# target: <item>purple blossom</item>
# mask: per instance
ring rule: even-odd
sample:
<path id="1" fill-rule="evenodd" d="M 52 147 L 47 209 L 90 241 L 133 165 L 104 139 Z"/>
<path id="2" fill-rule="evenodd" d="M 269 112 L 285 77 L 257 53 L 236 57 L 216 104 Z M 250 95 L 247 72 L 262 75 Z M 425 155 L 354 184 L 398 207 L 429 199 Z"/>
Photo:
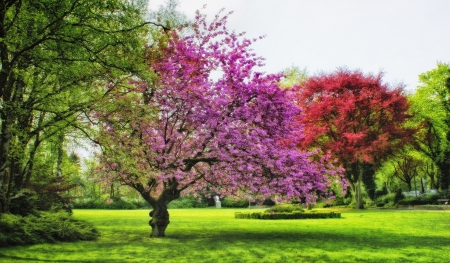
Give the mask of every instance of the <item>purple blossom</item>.
<path id="1" fill-rule="evenodd" d="M 245 195 L 249 192 L 258 200 L 275 196 L 285 200 L 294 200 L 314 203 L 318 197 L 332 197 L 328 188 L 341 178 L 341 171 L 328 163 L 330 158 L 317 156 L 315 152 L 301 152 L 296 146 L 303 137 L 302 129 L 296 120 L 301 117 L 301 111 L 293 102 L 289 90 L 281 90 L 278 85 L 281 74 L 266 74 L 255 71 L 255 67 L 263 64 L 263 59 L 252 53 L 249 47 L 255 40 L 245 39 L 243 35 L 225 30 L 226 17 L 217 16 L 213 22 L 208 24 L 204 15 L 197 13 L 193 36 L 183 37 L 175 30 L 164 46 L 148 49 L 148 65 L 159 78 L 149 81 L 133 79 L 128 82 L 126 95 L 118 88 L 112 90 L 108 99 L 113 102 L 116 110 L 98 110 L 94 115 L 102 125 L 100 140 L 107 148 L 101 158 L 105 172 L 115 174 L 124 183 L 136 188 L 142 184 L 149 195 L 156 198 L 166 188 L 175 184 L 178 191 L 200 192 L 208 187 L 220 195 Z M 217 79 L 211 80 L 211 73 L 218 71 L 223 74 Z"/>

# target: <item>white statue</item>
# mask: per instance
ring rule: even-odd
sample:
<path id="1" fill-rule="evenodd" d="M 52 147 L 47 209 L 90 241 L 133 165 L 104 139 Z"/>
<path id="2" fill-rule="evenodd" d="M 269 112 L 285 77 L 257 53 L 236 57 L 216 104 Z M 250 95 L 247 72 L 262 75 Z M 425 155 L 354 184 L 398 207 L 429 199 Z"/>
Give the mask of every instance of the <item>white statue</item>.
<path id="1" fill-rule="evenodd" d="M 221 204 L 219 196 L 216 195 L 214 198 L 215 202 L 216 208 L 221 208 Z"/>

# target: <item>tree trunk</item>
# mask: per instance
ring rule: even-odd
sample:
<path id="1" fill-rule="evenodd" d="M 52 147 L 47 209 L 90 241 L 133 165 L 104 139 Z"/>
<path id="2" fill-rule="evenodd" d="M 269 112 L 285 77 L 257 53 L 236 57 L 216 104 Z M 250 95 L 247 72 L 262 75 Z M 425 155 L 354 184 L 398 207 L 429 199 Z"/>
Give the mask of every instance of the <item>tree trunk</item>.
<path id="1" fill-rule="evenodd" d="M 178 199 L 182 190 L 177 189 L 178 183 L 175 179 L 171 179 L 166 183 L 164 183 L 164 189 L 157 199 L 151 196 L 151 192 L 153 187 L 157 185 L 155 179 L 150 179 L 147 184 L 146 183 L 147 187 L 140 183 L 133 184 L 133 188 L 135 188 L 148 203 L 152 206 L 153 210 L 148 214 L 151 218 L 149 224 L 152 229 L 150 237 L 165 237 L 165 231 L 169 223 L 169 214 L 167 209 L 167 205 L 172 201 Z"/>
<path id="2" fill-rule="evenodd" d="M 412 180 L 410 179 L 411 180 L 406 180 L 406 182 L 408 189 L 409 192 L 412 191 Z"/>
<path id="3" fill-rule="evenodd" d="M 13 121 L 12 114 L 5 115 L 2 110 L 0 117 L 2 121 L 1 125 L 0 148 L 0 214 L 9 212 L 9 207 L 10 195 L 11 191 L 10 186 L 12 182 L 12 178 L 9 171 L 10 165 L 10 159 L 9 155 L 11 146 L 12 134 L 11 128 Z"/>
<path id="4" fill-rule="evenodd" d="M 152 218 L 149 222 L 150 227 L 151 225 L 152 230 L 150 236 L 151 237 L 164 237 L 165 235 L 165 231 L 169 223 L 170 223 L 169 218 L 169 214 L 165 202 L 158 202 L 157 204 L 153 206 L 153 210 L 148 214 Z"/>
<path id="5" fill-rule="evenodd" d="M 450 153 L 449 151 L 445 151 L 443 160 L 437 163 L 438 166 L 440 171 L 440 186 L 441 190 L 445 190 L 449 189 L 450 185 Z"/>
<path id="6" fill-rule="evenodd" d="M 421 188 L 420 194 L 421 192 L 421 194 L 425 194 L 425 189 L 424 185 L 423 178 L 420 178 Z"/>
<path id="7" fill-rule="evenodd" d="M 368 163 L 362 163 L 360 168 L 364 170 L 363 171 L 362 181 L 365 187 L 365 189 L 370 199 L 375 200 L 376 196 L 375 197 L 376 190 L 375 173 L 375 169 L 374 164 Z"/>
<path id="8" fill-rule="evenodd" d="M 364 206 L 362 198 L 362 189 L 361 189 L 363 173 L 364 172 L 363 168 L 364 168 L 362 164 L 358 162 L 354 162 L 345 166 L 346 172 L 346 178 L 348 182 L 352 192 L 354 198 L 355 206 L 356 209 L 364 209 Z"/>
<path id="9" fill-rule="evenodd" d="M 356 182 L 355 183 L 355 208 L 358 209 L 364 209 L 364 205 L 362 197 L 362 189 L 361 189 L 363 173 L 364 172 L 363 167 L 362 165 L 358 165 L 358 171 L 354 171 L 358 173 L 358 177 Z"/>

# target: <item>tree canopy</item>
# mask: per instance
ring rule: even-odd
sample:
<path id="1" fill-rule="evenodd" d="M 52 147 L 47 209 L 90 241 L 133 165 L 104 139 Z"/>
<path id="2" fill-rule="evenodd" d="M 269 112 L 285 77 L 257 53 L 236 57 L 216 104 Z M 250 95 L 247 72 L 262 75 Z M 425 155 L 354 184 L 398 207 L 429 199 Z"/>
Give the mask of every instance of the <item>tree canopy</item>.
<path id="1" fill-rule="evenodd" d="M 217 15 L 211 23 L 206 22 L 206 17 L 198 12 L 190 34 L 183 36 L 179 30 L 172 30 L 166 39 L 148 48 L 147 58 L 149 69 L 158 77 L 151 82 L 131 78 L 128 85 L 115 87 L 107 99 L 112 103 L 111 108 L 97 111 L 96 116 L 103 126 L 99 139 L 105 147 L 102 157 L 106 179 L 119 178 L 122 182 L 135 188 L 153 207 L 151 224 L 153 236 L 163 236 L 168 223 L 167 204 L 180 196 L 181 191 L 201 192 L 204 188 L 223 195 L 245 195 L 250 193 L 256 198 L 262 199 L 276 196 L 285 200 L 294 200 L 304 203 L 314 203 L 317 198 L 334 196 L 328 189 L 340 175 L 327 160 L 313 161 L 314 153 L 298 150 L 297 145 L 302 131 L 296 120 L 302 112 L 293 104 L 289 90 L 282 90 L 278 86 L 281 75 L 266 75 L 254 70 L 263 60 L 251 52 L 250 46 L 255 40 L 246 39 L 243 35 L 228 31 L 226 27 L 227 14 L 223 16 Z M 212 76 L 213 71 L 221 75 L 215 80 Z"/>
<path id="2" fill-rule="evenodd" d="M 392 88 L 382 82 L 382 75 L 365 74 L 357 70 L 340 69 L 328 74 L 324 73 L 310 78 L 298 86 L 298 105 L 304 110 L 304 117 L 298 120 L 304 127 L 305 135 L 301 142 L 302 148 L 319 147 L 325 152 L 330 152 L 336 157 L 346 170 L 346 178 L 355 194 L 357 207 L 361 205 L 357 197 L 363 173 L 368 172 L 373 173 L 373 165 L 398 149 L 410 139 L 414 129 L 404 128 L 405 121 L 410 117 L 407 112 L 409 106 L 401 86 Z"/>
<path id="3" fill-rule="evenodd" d="M 411 124 L 418 127 L 419 131 L 416 135 L 417 148 L 434 162 L 439 169 L 439 184 L 442 189 L 448 189 L 450 186 L 450 106 L 449 102 L 450 90 L 450 68 L 449 64 L 443 63 L 438 63 L 436 68 L 424 73 L 419 76 L 420 84 L 415 93 L 410 96 L 411 105 L 411 111 L 415 116 Z"/>
<path id="4" fill-rule="evenodd" d="M 143 67 L 143 46 L 148 35 L 143 18 L 145 7 L 142 1 L 103 0 L 45 0 L 39 1 L 12 0 L 0 2 L 0 103 L 0 213 L 8 212 L 10 203 L 22 195 L 22 189 L 32 181 L 35 156 L 44 144 L 63 144 L 65 135 L 76 130 L 87 133 L 82 123 L 86 110 L 106 91 L 105 86 L 100 84 L 140 72 Z"/>

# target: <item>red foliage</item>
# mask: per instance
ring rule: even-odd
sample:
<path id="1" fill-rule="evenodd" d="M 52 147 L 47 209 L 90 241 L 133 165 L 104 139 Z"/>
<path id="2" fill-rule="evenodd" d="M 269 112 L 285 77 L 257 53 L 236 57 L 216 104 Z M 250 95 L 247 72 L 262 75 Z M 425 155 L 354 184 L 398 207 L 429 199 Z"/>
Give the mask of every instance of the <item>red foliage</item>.
<path id="1" fill-rule="evenodd" d="M 382 82 L 382 74 L 377 75 L 365 74 L 358 70 L 352 71 L 345 69 L 340 69 L 330 74 L 322 74 L 312 77 L 307 81 L 298 86 L 298 103 L 304 111 L 304 117 L 300 120 L 304 127 L 304 138 L 300 146 L 305 148 L 318 147 L 327 152 L 331 152 L 340 159 L 342 164 L 346 164 L 358 162 L 373 162 L 388 155 L 409 141 L 414 130 L 404 127 L 405 121 L 410 117 L 407 113 L 409 105 L 406 98 L 403 94 L 403 86 L 398 86 L 392 89 Z"/>

